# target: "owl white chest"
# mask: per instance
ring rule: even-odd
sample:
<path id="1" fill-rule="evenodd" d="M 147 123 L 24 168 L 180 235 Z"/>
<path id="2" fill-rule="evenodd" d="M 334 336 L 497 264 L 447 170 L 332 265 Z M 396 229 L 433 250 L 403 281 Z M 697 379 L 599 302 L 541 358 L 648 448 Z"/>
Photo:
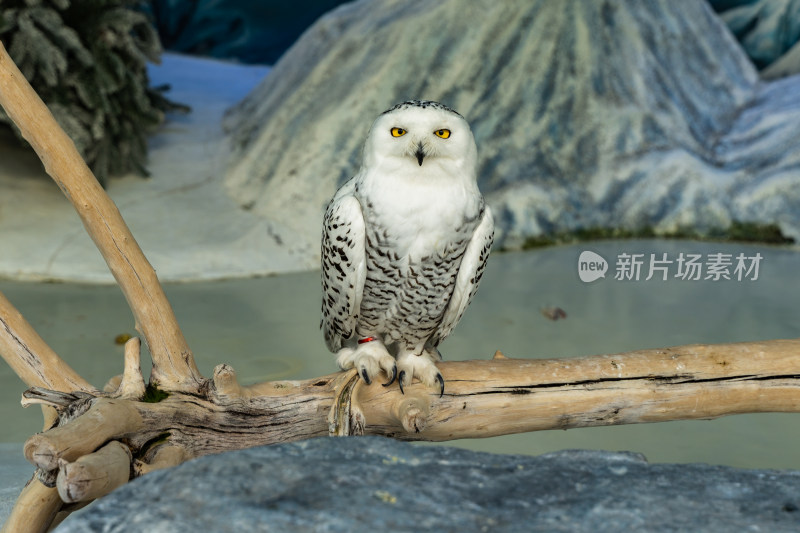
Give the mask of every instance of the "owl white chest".
<path id="1" fill-rule="evenodd" d="M 381 179 L 380 175 L 365 180 L 358 189 L 367 225 L 372 227 L 386 244 L 390 244 L 399 256 L 407 256 L 412 263 L 424 257 L 440 253 L 455 241 L 461 241 L 473 232 L 480 209 L 480 195 L 475 185 L 469 180 L 455 178 L 432 166 L 409 176 L 394 176 L 390 179 Z"/>

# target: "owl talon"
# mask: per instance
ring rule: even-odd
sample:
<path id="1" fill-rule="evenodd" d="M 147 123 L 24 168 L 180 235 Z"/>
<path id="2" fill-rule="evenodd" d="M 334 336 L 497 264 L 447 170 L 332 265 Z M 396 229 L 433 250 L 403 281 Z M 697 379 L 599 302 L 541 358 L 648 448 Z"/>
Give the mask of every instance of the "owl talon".
<path id="1" fill-rule="evenodd" d="M 405 371 L 403 370 L 404 371 L 400 371 L 398 378 L 398 382 L 401 393 L 404 394 L 403 386 L 403 382 L 405 375 Z"/>
<path id="2" fill-rule="evenodd" d="M 371 385 L 371 380 L 365 368 L 361 367 L 361 376 L 366 383 L 367 385 Z"/>
<path id="3" fill-rule="evenodd" d="M 392 371 L 389 382 L 383 384 L 384 387 L 387 387 L 392 384 L 395 380 L 397 376 L 397 368 L 396 364 L 392 366 Z"/>
<path id="4" fill-rule="evenodd" d="M 436 380 L 439 382 L 440 386 L 440 398 L 443 397 L 445 385 L 444 383 L 443 376 L 439 373 L 437 373 Z"/>

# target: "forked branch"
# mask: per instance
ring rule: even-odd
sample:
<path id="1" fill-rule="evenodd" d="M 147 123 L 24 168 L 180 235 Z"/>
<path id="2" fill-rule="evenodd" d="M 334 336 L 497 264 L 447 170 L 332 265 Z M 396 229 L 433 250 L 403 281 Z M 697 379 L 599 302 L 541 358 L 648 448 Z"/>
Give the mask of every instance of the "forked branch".
<path id="1" fill-rule="evenodd" d="M 733 414 L 759 412 L 800 412 L 800 340 L 777 340 L 765 342 L 687 346 L 567 359 L 538 360 L 498 358 L 491 360 L 441 363 L 440 368 L 448 386 L 443 397 L 418 382 L 406 388 L 405 395 L 397 387 L 367 386 L 354 371 L 302 381 L 271 382 L 245 387 L 238 385 L 232 368 L 220 364 L 207 388 L 201 395 L 176 392 L 156 403 L 105 397 L 76 398 L 69 406 L 78 416 L 54 429 L 31 437 L 24 446 L 27 459 L 54 478 L 58 469 L 92 453 L 107 442 L 117 440 L 124 442 L 135 460 L 139 472 L 166 448 L 172 457 L 188 458 L 217 452 L 333 434 L 346 435 L 362 434 L 381 435 L 407 440 L 443 441 L 543 430 L 689 419 L 706 419 Z"/>
<path id="2" fill-rule="evenodd" d="M 144 255 L 116 207 L 97 181 L 69 138 L 31 87 L 0 43 L 0 104 L 41 159 L 47 172 L 55 181 L 76 209 L 87 231 L 97 246 L 122 290 L 150 349 L 153 359 L 153 380 L 174 390 L 197 391 L 203 381 L 192 355 L 154 270 Z"/>

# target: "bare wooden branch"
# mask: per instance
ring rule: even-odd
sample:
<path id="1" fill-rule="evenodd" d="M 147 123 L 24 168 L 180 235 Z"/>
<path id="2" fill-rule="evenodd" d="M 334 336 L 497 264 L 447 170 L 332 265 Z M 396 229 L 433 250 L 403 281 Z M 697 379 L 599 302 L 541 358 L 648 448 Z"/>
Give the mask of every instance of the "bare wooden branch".
<path id="1" fill-rule="evenodd" d="M 178 465 L 190 458 L 183 448 L 166 444 L 156 448 L 154 453 L 152 453 L 149 462 L 137 459 L 133 464 L 135 477 L 137 477 L 153 471 Z"/>
<path id="2" fill-rule="evenodd" d="M 800 412 L 800 340 L 779 340 L 762 342 L 712 345 L 697 345 L 568 359 L 537 360 L 497 358 L 491 360 L 442 363 L 440 367 L 447 384 L 444 396 L 416 382 L 402 394 L 397 387 L 366 386 L 353 370 L 309 380 L 265 383 L 251 387 L 231 386 L 231 371 L 225 370 L 225 391 L 221 395 L 213 385 L 201 396 L 176 392 L 157 404 L 96 397 L 87 412 L 65 425 L 30 438 L 24 447 L 27 459 L 45 471 L 57 468 L 59 459 L 74 460 L 110 440 L 124 439 L 137 459 L 148 464 L 162 444 L 183 449 L 183 458 L 271 443 L 292 441 L 331 434 L 362 434 L 383 435 L 401 439 L 439 441 L 541 430 L 687 419 L 703 419 L 748 412 Z"/>
<path id="3" fill-rule="evenodd" d="M 142 421 L 137 412 L 138 402 L 104 398 L 96 398 L 92 406 L 68 424 L 60 426 L 46 432 L 37 434 L 28 439 L 24 448 L 24 453 L 28 461 L 45 471 L 54 471 L 62 459 L 72 463 L 80 457 L 92 453 L 105 443 L 119 435 L 141 430 Z"/>
<path id="4" fill-rule="evenodd" d="M 127 399 L 141 399 L 144 395 L 146 388 L 140 365 L 140 339 L 133 337 L 126 342 L 124 353 L 125 357 L 124 370 L 121 382 L 114 396 Z"/>
<path id="5" fill-rule="evenodd" d="M 800 340 L 775 340 L 761 342 L 709 345 L 694 345 L 570 359 L 534 360 L 503 359 L 447 363 L 440 365 L 447 384 L 445 399 L 430 397 L 432 413 L 415 438 L 437 441 L 490 436 L 538 430 L 652 422 L 685 419 L 708 419 L 731 414 L 759 412 L 800 412 Z M 367 420 L 366 433 L 375 433 L 375 426 L 386 429 L 386 434 L 399 438 L 410 438 L 405 433 L 393 431 L 398 419 L 396 401 L 374 387 L 364 387 L 359 399 Z"/>
<path id="6" fill-rule="evenodd" d="M 230 397 L 237 398 L 242 398 L 247 396 L 247 391 L 241 387 L 237 380 L 235 371 L 230 365 L 224 364 L 219 364 L 214 370 L 212 380 L 213 390 L 218 398 L 226 398 Z"/>
<path id="7" fill-rule="evenodd" d="M 66 392 L 77 391 L 95 391 L 97 390 L 79 375 L 52 350 L 1 292 L 0 295 L 0 354 L 28 387 L 39 387 Z"/>
<path id="8" fill-rule="evenodd" d="M 55 181 L 76 209 L 87 231 L 97 246 L 122 290 L 151 351 L 153 359 L 153 380 L 173 390 L 197 391 L 204 382 L 154 270 L 147 260 L 114 204 L 99 184 L 70 139 L 60 127 L 48 109 L 22 75 L 0 42 L 0 104 L 41 159 L 47 172 Z"/>
<path id="9" fill-rule="evenodd" d="M 205 454 L 326 435 L 373 434 L 408 440 L 442 441 L 550 429 L 720 417 L 724 415 L 754 412 L 800 412 L 800 340 L 777 340 L 761 342 L 713 345 L 697 345 L 568 359 L 535 360 L 507 358 L 497 354 L 491 360 L 442 363 L 440 367 L 447 384 L 444 396 L 418 383 L 411 384 L 402 395 L 397 387 L 366 386 L 354 370 L 304 381 L 269 382 L 242 388 L 229 365 L 219 365 L 209 386 L 198 394 L 175 392 L 156 404 L 124 399 L 37 394 L 55 403 L 75 398 L 65 412 L 74 411 L 72 418 L 62 415 L 61 426 L 28 439 L 24 455 L 50 479 L 73 480 L 63 497 L 73 500 L 96 497 L 108 486 L 121 482 L 130 468 L 136 476 Z M 114 449 L 113 460 L 95 451 L 107 442 L 122 440 L 130 447 L 131 457 Z M 90 464 L 91 468 L 72 475 L 69 465 Z M 53 514 L 53 508 L 45 506 L 41 512 Z M 8 531 L 35 531 L 26 527 Z M 20 505 L 28 505 L 24 494 Z"/>
<path id="10" fill-rule="evenodd" d="M 410 391 L 402 401 L 394 403 L 392 415 L 399 421 L 404 431 L 410 434 L 420 433 L 425 427 L 431 415 L 430 404 L 430 395 L 426 394 L 422 391 Z"/>
<path id="11" fill-rule="evenodd" d="M 82 456 L 75 461 L 70 463 L 62 458 L 59 462 L 59 470 L 56 484 L 59 496 L 64 503 L 71 503 L 89 501 L 104 496 L 128 481 L 130 476 L 132 455 L 128 447 L 118 441 L 112 441 L 95 452 Z"/>
<path id="12" fill-rule="evenodd" d="M 25 487 L 20 494 L 8 518 L 0 531 L 0 533 L 43 533 L 47 532 L 63 503 L 60 498 L 55 487 L 47 487 L 34 477 Z"/>
<path id="13" fill-rule="evenodd" d="M 66 393 L 39 387 L 32 387 L 23 393 L 21 403 L 23 407 L 27 407 L 38 404 L 50 406 L 60 410 L 65 409 L 73 405 L 77 400 L 95 397 L 87 392 L 76 391 L 72 393 Z"/>

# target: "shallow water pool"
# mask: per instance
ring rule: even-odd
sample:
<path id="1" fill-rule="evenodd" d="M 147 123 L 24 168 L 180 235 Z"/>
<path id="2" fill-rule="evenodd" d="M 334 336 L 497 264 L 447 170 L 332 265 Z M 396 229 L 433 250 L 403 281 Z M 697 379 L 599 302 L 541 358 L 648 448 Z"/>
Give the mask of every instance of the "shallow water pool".
<path id="1" fill-rule="evenodd" d="M 800 337 L 798 310 L 800 253 L 790 249 L 748 245 L 681 241 L 612 241 L 556 247 L 528 252 L 493 254 L 480 290 L 455 333 L 440 347 L 446 360 L 488 359 L 498 348 L 508 356 L 535 358 L 568 357 L 688 344 L 761 340 Z M 303 379 L 335 372 L 334 357 L 326 351 L 319 328 L 319 273 L 314 272 L 255 279 L 168 285 L 166 291 L 203 374 L 209 376 L 215 364 L 231 363 L 244 384 L 273 379 Z M 548 431 L 486 439 L 454 441 L 457 446 L 496 452 L 535 454 L 566 448 L 591 448 L 642 452 L 652 462 L 702 462 L 764 468 L 800 468 L 800 414 L 754 414 L 732 416 L 710 421 L 690 421 Z M 78 372 L 98 387 L 122 369 L 122 348 L 113 341 L 119 333 L 134 333 L 132 316 L 118 288 L 60 283 L 44 284 L 0 281 L 0 290 L 15 304 L 45 339 Z M 4 363 L 0 363 L 0 442 L 20 443 L 42 427 L 39 410 L 18 407 L 24 386 Z M 758 278 L 737 280 L 731 264 L 729 280 L 686 280 L 675 277 L 679 254 L 730 254 L 733 264 L 738 253 L 750 258 L 760 254 Z M 593 251 L 609 261 L 606 276 L 588 284 L 579 280 L 578 257 L 585 250 Z M 639 280 L 615 280 L 617 260 L 624 254 L 644 254 Z M 659 270 L 646 282 L 651 252 L 668 271 L 667 282 Z M 542 315 L 541 308 L 557 305 L 568 317 L 554 322 Z"/>

